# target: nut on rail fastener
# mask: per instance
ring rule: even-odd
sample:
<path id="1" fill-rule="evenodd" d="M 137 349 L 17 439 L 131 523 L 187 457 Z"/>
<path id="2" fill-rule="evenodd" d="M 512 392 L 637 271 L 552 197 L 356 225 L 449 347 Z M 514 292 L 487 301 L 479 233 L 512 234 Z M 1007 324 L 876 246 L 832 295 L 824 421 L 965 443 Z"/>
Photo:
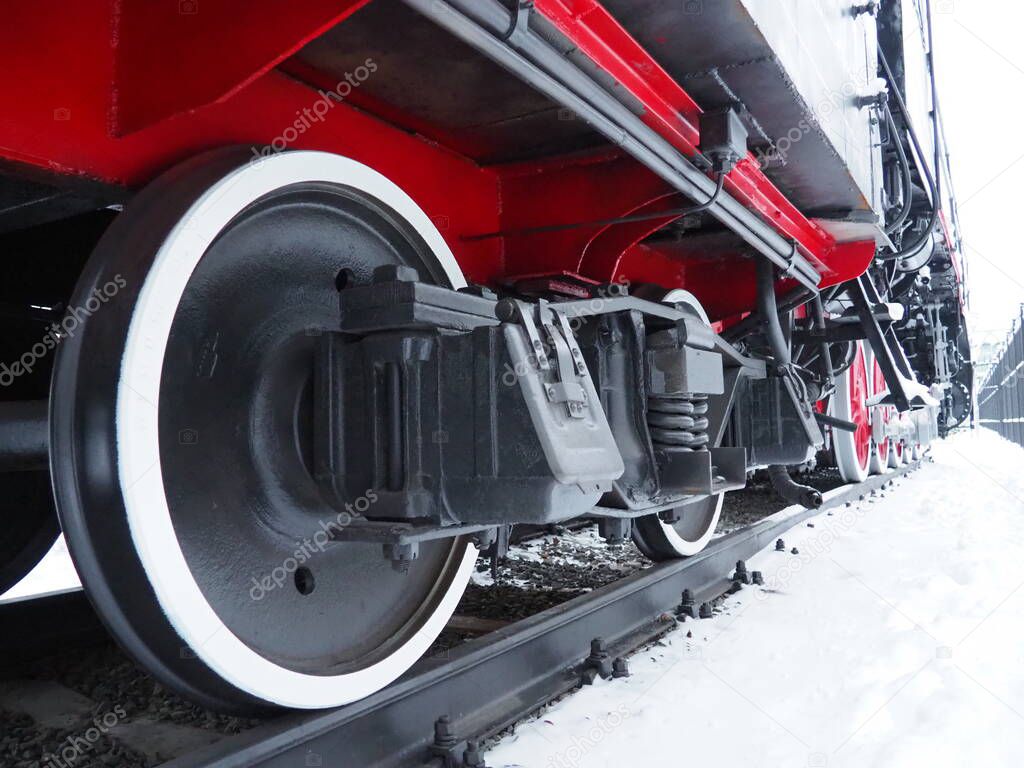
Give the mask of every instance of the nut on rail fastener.
<path id="1" fill-rule="evenodd" d="M 613 662 L 613 678 L 626 678 L 630 676 L 630 673 L 627 659 L 623 657 L 616 657 Z"/>
<path id="2" fill-rule="evenodd" d="M 597 677 L 607 679 L 613 676 L 613 663 L 602 638 L 594 638 L 591 642 L 591 652 L 585 661 L 581 675 L 583 684 L 588 685 L 593 683 Z"/>
<path id="3" fill-rule="evenodd" d="M 677 617 L 682 617 L 697 618 L 697 607 L 692 593 L 690 589 L 683 589 L 681 596 L 681 602 L 677 607 L 675 612 Z"/>
<path id="4" fill-rule="evenodd" d="M 462 764 L 464 768 L 487 768 L 485 761 L 479 750 L 479 744 L 475 741 L 468 741 L 463 756 Z"/>
<path id="5" fill-rule="evenodd" d="M 466 764 L 460 757 L 463 753 L 465 742 L 460 741 L 456 736 L 449 715 L 442 715 L 434 722 L 434 740 L 430 748 L 431 754 L 439 759 L 442 768 L 462 768 Z"/>
<path id="6" fill-rule="evenodd" d="M 735 583 L 739 583 L 749 585 L 750 583 L 750 576 L 747 570 L 746 563 L 742 560 L 738 560 L 736 563 L 735 570 L 731 580 Z"/>
<path id="7" fill-rule="evenodd" d="M 449 748 L 454 747 L 457 743 L 457 739 L 454 734 L 451 724 L 450 719 L 448 715 L 443 715 L 434 722 L 434 743 L 436 747 Z"/>

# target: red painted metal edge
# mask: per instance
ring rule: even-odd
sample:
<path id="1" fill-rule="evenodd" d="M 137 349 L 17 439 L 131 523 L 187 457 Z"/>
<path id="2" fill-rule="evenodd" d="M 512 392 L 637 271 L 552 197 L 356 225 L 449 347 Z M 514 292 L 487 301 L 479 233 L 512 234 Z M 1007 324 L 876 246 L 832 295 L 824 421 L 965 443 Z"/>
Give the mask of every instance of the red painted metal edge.
<path id="1" fill-rule="evenodd" d="M 534 8 L 597 65 L 614 77 L 618 84 L 639 102 L 644 111 L 643 120 L 687 157 L 694 157 L 700 142 L 697 124 L 701 110 L 689 95 L 618 22 L 597 0 L 536 0 Z M 749 154 L 727 178 L 726 189 L 746 205 L 755 210 L 783 236 L 795 240 L 812 259 L 824 276 L 823 285 L 829 285 L 840 281 L 833 265 L 833 256 L 837 248 L 836 240 L 821 227 L 803 215 L 764 174 L 753 154 Z"/>
<path id="2" fill-rule="evenodd" d="M 243 9 L 234 3 L 187 0 L 114 0 L 112 36 L 116 51 L 114 81 L 112 91 L 112 130 L 116 136 L 135 131 L 177 114 L 228 98 L 267 72 L 295 51 L 366 4 L 370 0 L 312 0 L 284 5 L 274 0 L 248 0 Z"/>

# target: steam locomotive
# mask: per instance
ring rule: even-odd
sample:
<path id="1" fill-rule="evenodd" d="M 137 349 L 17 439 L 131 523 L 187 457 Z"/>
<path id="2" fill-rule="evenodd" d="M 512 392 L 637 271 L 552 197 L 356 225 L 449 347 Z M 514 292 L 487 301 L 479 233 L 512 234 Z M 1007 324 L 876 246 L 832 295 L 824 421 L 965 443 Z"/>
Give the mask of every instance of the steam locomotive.
<path id="1" fill-rule="evenodd" d="M 213 709 L 324 708 L 350 702 L 388 685 L 424 653 L 452 615 L 480 552 L 502 554 L 512 525 L 594 517 L 609 542 L 632 540 L 655 561 L 695 555 L 713 536 L 725 493 L 744 487 L 749 471 L 764 467 L 787 500 L 814 507 L 821 497 L 789 472 L 823 454 L 852 482 L 912 459 L 968 416 L 972 396 L 962 251 L 934 78 L 927 2 L 835 0 L 351 0 L 71 3 L 41 0 L 9 7 L 0 35 L 5 111 L 0 117 L 0 241 L 3 253 L 0 445 L 5 528 L 0 541 L 0 592 L 19 580 L 63 533 L 90 601 L 115 638 L 162 683 Z"/>

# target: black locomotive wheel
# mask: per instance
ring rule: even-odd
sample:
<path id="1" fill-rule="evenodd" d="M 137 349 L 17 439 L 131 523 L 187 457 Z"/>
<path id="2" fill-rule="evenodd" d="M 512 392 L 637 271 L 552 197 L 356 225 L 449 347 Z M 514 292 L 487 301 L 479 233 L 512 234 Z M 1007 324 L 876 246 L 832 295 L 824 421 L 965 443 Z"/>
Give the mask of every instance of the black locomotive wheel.
<path id="1" fill-rule="evenodd" d="M 329 707 L 355 700 L 385 686 L 419 658 L 447 622 L 468 580 L 477 550 L 463 538 L 422 544 L 419 557 L 405 572 L 395 571 L 378 544 L 339 543 L 329 536 L 353 511 L 366 512 L 376 497 L 371 487 L 346 510 L 327 505 L 312 474 L 312 374 L 317 336 L 338 324 L 338 286 L 366 279 L 380 265 L 407 264 L 439 284 L 460 285 L 462 276 L 441 236 L 411 199 L 379 173 L 346 158 L 315 152 L 284 153 L 247 165 L 236 150 L 204 156 L 171 171 L 143 190 L 102 238 L 81 279 L 74 300 L 79 306 L 97 294 L 108 296 L 76 336 L 59 349 L 51 397 L 52 463 L 60 519 L 85 588 L 100 615 L 124 647 L 166 684 L 215 708 Z"/>
<path id="2" fill-rule="evenodd" d="M 639 550 L 656 562 L 695 555 L 704 549 L 711 540 L 721 513 L 724 494 L 717 494 L 684 504 L 674 510 L 676 522 L 667 524 L 659 515 L 649 515 L 635 519 L 633 527 L 633 538 Z"/>
<path id="3" fill-rule="evenodd" d="M 642 553 L 656 562 L 692 556 L 704 549 L 710 541 L 717 526 L 725 494 L 718 494 L 682 504 L 674 510 L 675 522 L 665 522 L 660 515 L 647 515 L 636 519 L 632 528 L 633 540 Z M 706 324 L 710 323 L 708 316 L 696 297 L 687 291 L 679 289 L 667 291 L 653 287 L 646 291 L 644 298 L 671 304 L 688 309 Z"/>
<path id="4" fill-rule="evenodd" d="M 56 541 L 60 531 L 53 503 L 53 497 L 48 473 L 44 471 L 20 471 L 0 474 L 0 491 L 3 495 L 1 516 L 5 520 L 4 529 L 0 538 L 0 596 L 16 584 L 36 566 Z"/>

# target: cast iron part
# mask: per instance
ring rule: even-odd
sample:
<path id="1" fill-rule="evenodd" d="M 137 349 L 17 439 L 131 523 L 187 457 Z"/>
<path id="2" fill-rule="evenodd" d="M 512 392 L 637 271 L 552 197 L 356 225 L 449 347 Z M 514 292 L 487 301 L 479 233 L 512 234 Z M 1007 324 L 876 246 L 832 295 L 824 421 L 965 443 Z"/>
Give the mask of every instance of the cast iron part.
<path id="1" fill-rule="evenodd" d="M 768 472 L 774 489 L 785 501 L 803 506 L 808 509 L 817 509 L 821 507 L 823 500 L 821 493 L 812 487 L 795 483 L 792 479 L 786 466 L 774 465 L 768 467 Z"/>
<path id="2" fill-rule="evenodd" d="M 803 420 L 782 377 L 775 376 L 765 379 L 741 379 L 731 420 L 730 444 L 746 447 L 747 453 L 747 465 L 755 467 L 776 464 L 793 465 L 803 463 L 813 456 L 814 446 L 808 439 Z"/>
<path id="3" fill-rule="evenodd" d="M 792 362 L 791 342 L 780 321 L 779 306 L 775 293 L 775 273 L 772 264 L 762 260 L 757 264 L 758 305 L 761 331 L 772 357 L 768 378 L 744 377 L 737 381 L 736 405 L 732 412 L 730 443 L 748 449 L 748 467 L 776 464 L 798 464 L 807 460 L 824 441 L 811 402 L 812 392 Z"/>
<path id="4" fill-rule="evenodd" d="M 592 373 L 617 444 L 625 459 L 626 470 L 602 499 L 599 515 L 629 517 L 666 510 L 693 496 L 706 496 L 745 485 L 746 456 L 742 447 L 719 448 L 739 379 L 765 376 L 764 362 L 746 357 L 720 337 L 692 307 L 647 301 L 630 296 L 592 301 L 567 302 L 559 305 L 577 324 L 579 342 Z"/>
<path id="5" fill-rule="evenodd" d="M 610 545 L 620 545 L 630 538 L 632 525 L 632 521 L 626 518 L 612 517 L 599 517 L 598 524 L 599 535 Z"/>
<path id="6" fill-rule="evenodd" d="M 782 328 L 775 290 L 775 267 L 767 260 L 758 260 L 757 271 L 758 310 L 762 321 L 762 329 L 775 363 L 775 372 L 792 404 L 793 410 L 805 434 L 809 449 L 823 445 L 823 437 L 814 418 L 814 410 L 805 385 L 793 364 L 790 336 Z M 787 320 L 793 316 L 787 312 Z"/>
<path id="7" fill-rule="evenodd" d="M 751 582 L 749 573 L 746 567 L 745 561 L 739 560 L 736 565 L 732 579 L 735 582 L 739 582 L 743 584 L 750 584 Z"/>
<path id="8" fill-rule="evenodd" d="M 598 637 L 593 639 L 590 646 L 591 650 L 582 670 L 582 679 L 585 684 L 592 684 L 597 678 L 608 679 L 613 676 L 614 672 L 612 659 L 602 638 Z"/>
<path id="9" fill-rule="evenodd" d="M 623 463 L 568 319 L 555 304 L 502 301 L 420 283 L 414 269 L 389 267 L 375 271 L 371 284 L 345 288 L 340 292 L 341 330 L 322 336 L 315 377 L 316 477 L 335 505 L 349 510 L 356 499 L 374 493 L 374 502 L 338 534 L 351 540 L 367 535 L 386 543 L 395 530 L 374 530 L 374 523 L 392 522 L 410 524 L 424 536 L 439 528 L 450 528 L 450 536 L 483 526 L 514 522 L 551 523 L 585 514 L 623 471 Z"/>
<path id="10" fill-rule="evenodd" d="M 628 661 L 625 657 L 616 657 L 613 662 L 613 678 L 626 678 L 630 676 Z"/>
<path id="11" fill-rule="evenodd" d="M 717 447 L 740 379 L 764 376 L 764 362 L 746 357 L 718 336 L 694 309 L 624 296 L 593 301 L 529 302 L 478 292 L 460 292 L 420 283 L 414 269 L 390 266 L 376 270 L 371 283 L 341 289 L 339 331 L 322 334 L 316 367 L 314 409 L 316 436 L 313 461 L 317 480 L 333 504 L 350 512 L 355 499 L 373 492 L 373 503 L 332 534 L 338 540 L 380 542 L 398 569 L 415 557 L 415 543 L 439 537 L 479 533 L 500 524 L 558 522 L 593 511 L 603 518 L 623 518 L 605 523 L 602 531 L 613 543 L 629 535 L 629 518 L 669 509 L 685 500 L 744 486 L 747 457 L 742 447 Z"/>
<path id="12" fill-rule="evenodd" d="M 682 617 L 697 618 L 697 608 L 691 589 L 684 589 L 681 594 L 681 600 L 675 611 L 677 617 Z"/>

